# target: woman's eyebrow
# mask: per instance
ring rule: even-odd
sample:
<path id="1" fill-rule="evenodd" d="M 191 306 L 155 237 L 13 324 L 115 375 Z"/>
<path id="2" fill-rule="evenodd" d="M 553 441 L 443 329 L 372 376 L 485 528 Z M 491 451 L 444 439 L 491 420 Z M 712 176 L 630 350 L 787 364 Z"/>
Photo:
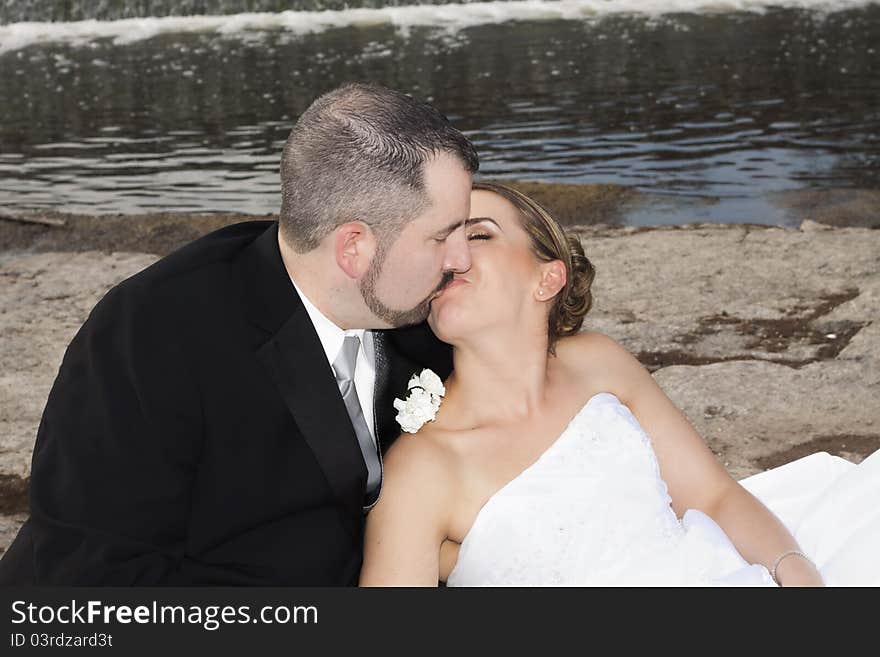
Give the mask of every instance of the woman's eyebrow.
<path id="1" fill-rule="evenodd" d="M 489 222 L 495 225 L 499 230 L 503 230 L 499 224 L 493 218 L 489 217 L 474 217 L 466 220 L 465 224 L 469 226 L 470 225 L 483 222 Z"/>

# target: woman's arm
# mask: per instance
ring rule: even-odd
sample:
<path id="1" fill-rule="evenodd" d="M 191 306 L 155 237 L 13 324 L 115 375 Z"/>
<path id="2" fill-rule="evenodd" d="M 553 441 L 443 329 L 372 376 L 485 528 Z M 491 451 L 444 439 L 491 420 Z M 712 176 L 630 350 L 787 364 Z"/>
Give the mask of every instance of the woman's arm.
<path id="1" fill-rule="evenodd" d="M 801 550 L 795 539 L 779 519 L 763 504 L 737 482 L 731 478 L 726 491 L 719 493 L 714 505 L 705 512 L 712 517 L 731 539 L 742 556 L 751 563 L 762 563 L 770 570 L 778 557 L 791 550 Z M 784 586 L 824 586 L 820 573 L 812 562 L 796 555 L 784 557 L 776 569 L 776 581 Z"/>
<path id="2" fill-rule="evenodd" d="M 672 499 L 672 507 L 680 518 L 687 509 L 697 509 L 709 515 L 726 533 L 744 558 L 751 563 L 762 564 L 771 569 L 777 557 L 790 550 L 799 550 L 796 540 L 778 518 L 757 499 L 730 476 L 685 416 L 666 395 L 643 365 L 622 346 L 609 337 L 597 332 L 590 332 L 582 335 L 591 366 L 608 373 L 609 385 L 632 412 L 651 439 L 661 472 Z M 778 582 L 785 585 L 822 585 L 821 577 L 812 563 L 798 556 L 788 556 L 779 564 L 776 574 Z"/>
<path id="3" fill-rule="evenodd" d="M 382 488 L 379 501 L 368 515 L 364 544 L 364 561 L 360 577 L 360 586 L 437 586 L 440 572 L 440 547 L 446 537 L 447 519 L 451 506 L 447 456 L 421 432 L 412 436 L 405 434 L 397 439 L 385 458 Z"/>

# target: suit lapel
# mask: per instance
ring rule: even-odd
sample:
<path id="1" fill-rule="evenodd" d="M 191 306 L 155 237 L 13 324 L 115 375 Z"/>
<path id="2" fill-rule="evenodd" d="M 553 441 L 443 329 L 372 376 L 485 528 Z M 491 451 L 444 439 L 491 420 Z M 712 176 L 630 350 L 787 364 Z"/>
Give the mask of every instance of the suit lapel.
<path id="1" fill-rule="evenodd" d="M 344 508 L 342 519 L 347 528 L 355 535 L 359 534 L 362 515 L 362 506 L 367 474 L 356 436 L 319 338 L 289 278 L 278 250 L 276 224 L 259 237 L 242 257 L 241 265 L 245 284 L 245 302 L 251 322 L 265 331 L 270 337 L 256 349 L 256 356 L 269 374 L 325 476 L 331 489 Z"/>
<path id="2" fill-rule="evenodd" d="M 347 507 L 361 509 L 367 474 L 356 436 L 323 349 L 307 316 L 304 312 L 291 318 L 278 333 L 257 352 L 257 357 L 272 377 L 300 431 L 316 458 L 337 498 Z"/>

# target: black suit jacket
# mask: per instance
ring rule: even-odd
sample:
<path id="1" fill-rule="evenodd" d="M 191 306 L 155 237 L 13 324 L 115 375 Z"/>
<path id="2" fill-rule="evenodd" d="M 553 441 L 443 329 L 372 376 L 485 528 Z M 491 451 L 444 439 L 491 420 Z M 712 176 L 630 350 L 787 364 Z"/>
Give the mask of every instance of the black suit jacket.
<path id="1" fill-rule="evenodd" d="M 68 347 L 44 410 L 34 450 L 30 488 L 31 515 L 0 563 L 0 584 L 165 585 L 351 585 L 357 582 L 361 564 L 366 470 L 350 420 L 318 337 L 284 267 L 277 244 L 277 222 L 258 221 L 231 225 L 193 242 L 111 289 L 95 308 Z M 408 329 L 377 332 L 376 418 L 381 449 L 386 450 L 399 433 L 391 400 L 405 395 L 407 379 L 424 364 L 445 378 L 451 368 L 451 352 L 422 325 Z"/>

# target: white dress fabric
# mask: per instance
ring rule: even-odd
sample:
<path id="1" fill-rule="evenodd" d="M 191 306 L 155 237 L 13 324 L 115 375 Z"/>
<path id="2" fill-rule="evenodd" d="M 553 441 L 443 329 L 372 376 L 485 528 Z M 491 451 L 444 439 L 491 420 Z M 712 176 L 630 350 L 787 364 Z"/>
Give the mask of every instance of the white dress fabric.
<path id="1" fill-rule="evenodd" d="M 457 562 L 446 583 L 450 586 L 776 586 L 765 566 L 747 563 L 721 528 L 707 515 L 693 508 L 677 519 L 648 435 L 628 408 L 612 393 L 602 392 L 591 397 L 556 440 L 533 464 L 494 494 L 481 509 L 460 548 Z M 793 534 L 803 551 L 815 561 L 827 585 L 880 585 L 880 450 L 858 465 L 821 451 L 739 482 L 773 511 Z"/>

